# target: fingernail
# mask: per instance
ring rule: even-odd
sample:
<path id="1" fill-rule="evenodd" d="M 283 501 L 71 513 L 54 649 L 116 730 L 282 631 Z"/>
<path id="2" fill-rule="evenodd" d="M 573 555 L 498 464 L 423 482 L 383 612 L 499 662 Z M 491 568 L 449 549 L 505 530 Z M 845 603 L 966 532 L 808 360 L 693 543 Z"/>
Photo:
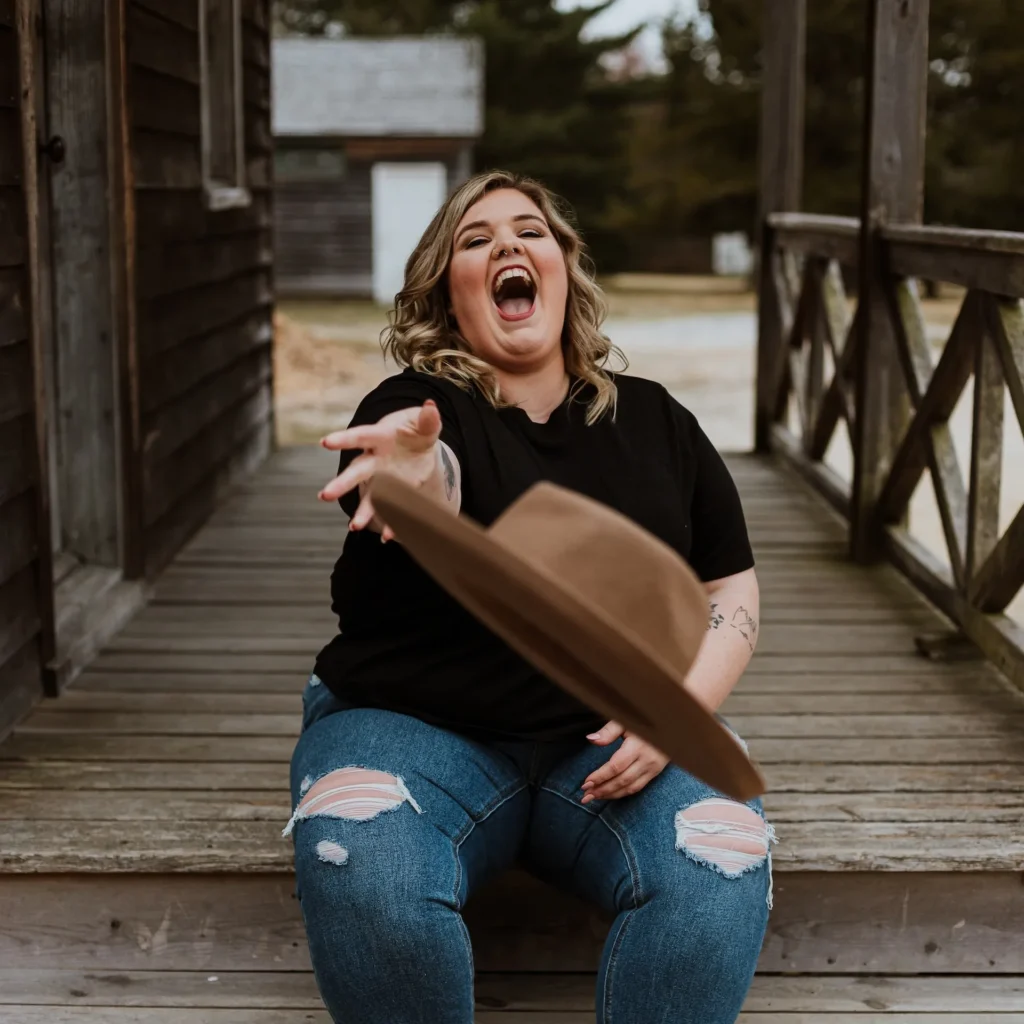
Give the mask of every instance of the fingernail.
<path id="1" fill-rule="evenodd" d="M 587 738 L 591 740 L 595 740 L 599 738 L 601 734 L 597 733 L 593 733 L 591 734 L 587 734 Z"/>

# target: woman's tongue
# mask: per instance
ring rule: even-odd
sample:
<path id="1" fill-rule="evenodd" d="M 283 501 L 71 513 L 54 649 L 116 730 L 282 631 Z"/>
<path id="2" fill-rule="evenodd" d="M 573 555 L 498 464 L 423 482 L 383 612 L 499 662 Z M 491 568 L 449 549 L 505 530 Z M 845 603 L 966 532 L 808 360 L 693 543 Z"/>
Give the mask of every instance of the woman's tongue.
<path id="1" fill-rule="evenodd" d="M 524 296 L 518 297 L 501 298 L 497 303 L 498 307 L 504 315 L 509 316 L 521 315 L 529 312 L 533 304 L 533 299 Z"/>

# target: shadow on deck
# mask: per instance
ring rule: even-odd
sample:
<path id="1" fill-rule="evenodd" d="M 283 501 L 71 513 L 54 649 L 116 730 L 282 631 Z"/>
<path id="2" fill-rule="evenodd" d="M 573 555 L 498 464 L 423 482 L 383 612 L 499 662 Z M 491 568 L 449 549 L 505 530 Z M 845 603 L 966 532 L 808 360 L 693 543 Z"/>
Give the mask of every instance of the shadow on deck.
<path id="1" fill-rule="evenodd" d="M 178 1024 L 327 1024 L 311 974 L 291 878 L 291 844 L 279 836 L 289 812 L 287 769 L 300 718 L 299 696 L 316 652 L 333 631 L 327 579 L 343 535 L 338 511 L 313 499 L 334 464 L 323 452 L 283 450 L 226 502 L 159 581 L 152 601 L 60 699 L 41 705 L 0 748 L 0 1019 L 11 1024 L 51 1022 Z M 1024 867 L 1024 699 L 983 662 L 931 663 L 916 654 L 914 637 L 944 625 L 892 568 L 860 569 L 846 562 L 843 532 L 829 510 L 792 475 L 769 459 L 738 455 L 729 459 L 747 509 L 762 585 L 762 638 L 753 665 L 725 708 L 768 776 L 767 810 L 781 837 L 775 858 L 776 909 L 744 1020 L 757 1024 L 886 1020 L 961 1024 L 998 1011 L 999 1022 L 1024 1021 L 1024 896 L 1019 873 Z M 515 873 L 476 899 L 467 916 L 477 951 L 479 1021 L 578 1024 L 593 1019 L 593 975 L 607 923 L 598 914 Z"/>

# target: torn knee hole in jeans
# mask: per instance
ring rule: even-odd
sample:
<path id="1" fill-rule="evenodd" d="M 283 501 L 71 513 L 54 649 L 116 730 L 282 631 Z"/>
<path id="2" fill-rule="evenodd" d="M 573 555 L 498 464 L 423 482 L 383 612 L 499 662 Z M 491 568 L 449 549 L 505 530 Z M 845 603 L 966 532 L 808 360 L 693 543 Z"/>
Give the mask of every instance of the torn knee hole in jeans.
<path id="1" fill-rule="evenodd" d="M 774 828 L 750 807 L 725 798 L 708 798 L 678 811 L 675 818 L 676 848 L 698 863 L 712 868 L 725 877 L 734 879 L 767 862 L 770 873 L 771 867 L 770 846 L 776 841 Z M 768 899 L 771 907 L 771 894 L 770 889 Z"/>
<path id="2" fill-rule="evenodd" d="M 282 834 L 290 835 L 298 822 L 311 817 L 322 816 L 358 821 L 367 821 L 407 803 L 419 814 L 422 810 L 410 793 L 401 777 L 357 766 L 351 766 L 333 770 L 314 782 L 307 776 L 300 785 L 301 798 Z M 333 856 L 324 857 L 318 847 L 322 859 L 328 859 L 335 863 L 344 863 L 336 852 Z M 347 851 L 341 849 L 347 860 Z"/>

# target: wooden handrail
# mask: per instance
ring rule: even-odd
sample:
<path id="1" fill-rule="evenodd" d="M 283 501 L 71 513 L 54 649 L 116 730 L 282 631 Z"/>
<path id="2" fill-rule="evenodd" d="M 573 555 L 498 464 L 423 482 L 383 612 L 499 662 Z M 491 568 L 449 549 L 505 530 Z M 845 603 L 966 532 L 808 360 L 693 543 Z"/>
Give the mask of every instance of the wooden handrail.
<path id="1" fill-rule="evenodd" d="M 884 356 L 895 371 L 908 415 L 905 430 L 893 440 L 890 458 L 880 468 L 878 492 L 867 509 L 885 555 L 1010 677 L 1024 687 L 1024 632 L 1003 611 L 1024 582 L 1024 509 L 1000 531 L 999 508 L 1006 390 L 1016 417 L 1024 429 L 1024 301 L 1014 296 L 1024 295 L 1024 235 L 892 224 L 879 229 L 877 250 L 885 268 L 879 283 L 887 325 Z M 776 338 L 774 351 L 760 353 L 759 419 L 769 426 L 770 448 L 798 470 L 836 510 L 853 522 L 852 489 L 822 461 L 837 427 L 844 420 L 852 437 L 863 398 L 852 370 L 863 334 L 852 326 L 863 314 L 863 301 L 854 305 L 845 293 L 839 267 L 849 246 L 857 246 L 857 221 L 782 213 L 766 218 L 762 259 L 762 338 Z M 970 286 L 940 358 L 935 359 L 915 278 L 925 276 Z M 903 522 L 914 491 L 927 469 L 934 487 L 949 559 L 948 569 L 908 533 Z M 962 393 L 973 377 L 974 391 L 971 455 L 966 474 L 959 463 L 949 422 Z M 791 428 L 787 411 L 792 403 L 799 414 Z"/>

